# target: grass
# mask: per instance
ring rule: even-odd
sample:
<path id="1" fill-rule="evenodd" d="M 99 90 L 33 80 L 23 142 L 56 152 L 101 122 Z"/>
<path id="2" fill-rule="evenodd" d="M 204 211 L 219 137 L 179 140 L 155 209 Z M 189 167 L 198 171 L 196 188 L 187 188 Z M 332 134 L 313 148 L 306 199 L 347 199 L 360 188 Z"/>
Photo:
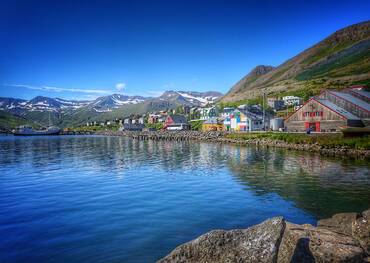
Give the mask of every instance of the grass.
<path id="1" fill-rule="evenodd" d="M 70 130 L 77 131 L 106 131 L 104 130 L 118 131 L 119 127 L 119 125 L 115 124 L 114 125 L 98 126 L 81 126 L 73 128 L 69 128 Z"/>
<path id="2" fill-rule="evenodd" d="M 191 128 L 191 130 L 200 131 L 202 129 L 202 125 L 204 121 L 202 120 L 192 120 L 194 121 L 189 121 Z"/>
<path id="3" fill-rule="evenodd" d="M 0 111 L 0 129 L 6 130 L 10 130 L 17 127 L 21 125 L 30 125 L 34 127 L 34 128 L 38 128 L 41 127 L 33 122 L 21 117 L 13 115 L 4 111 Z"/>
<path id="4" fill-rule="evenodd" d="M 267 132 L 265 133 L 238 133 L 230 134 L 226 135 L 227 138 L 241 140 L 266 139 L 281 141 L 288 143 L 295 144 L 308 144 L 313 145 L 315 144 L 325 148 L 347 147 L 351 149 L 366 150 L 370 150 L 370 136 L 360 137 L 345 138 L 340 134 L 313 134 L 309 135 L 305 134 L 279 133 Z"/>
<path id="5" fill-rule="evenodd" d="M 337 71 L 352 64 L 345 72 L 341 72 L 341 75 L 344 76 L 354 74 L 358 74 L 367 73 L 368 68 L 365 64 L 363 67 L 358 67 L 363 64 L 364 64 L 369 57 L 368 49 L 370 45 L 370 41 L 367 41 L 354 46 L 350 49 L 346 50 L 346 52 L 342 54 L 337 53 L 322 63 L 317 64 L 310 68 L 297 75 L 296 79 L 300 81 L 305 80 L 316 78 L 322 76 L 330 77 L 336 74 Z"/>
<path id="6" fill-rule="evenodd" d="M 330 46 L 324 46 L 319 49 L 317 53 L 312 56 L 309 57 L 301 63 L 305 64 L 311 64 L 327 56 L 336 52 L 338 52 L 348 47 L 354 43 L 351 41 L 345 41 L 341 43 L 336 45 Z"/>

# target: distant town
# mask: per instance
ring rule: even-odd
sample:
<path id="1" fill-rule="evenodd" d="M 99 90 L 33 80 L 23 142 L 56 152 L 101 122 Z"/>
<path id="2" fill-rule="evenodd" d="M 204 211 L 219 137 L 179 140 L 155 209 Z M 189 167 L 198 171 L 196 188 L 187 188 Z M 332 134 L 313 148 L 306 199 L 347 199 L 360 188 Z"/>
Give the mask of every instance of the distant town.
<path id="1" fill-rule="evenodd" d="M 303 132 L 337 132 L 346 127 L 364 127 L 370 125 L 370 93 L 365 86 L 358 85 L 349 87 L 341 91 L 325 90 L 320 95 L 312 97 L 306 101 L 297 96 L 269 97 L 263 100 L 262 104 L 245 104 L 234 107 L 230 107 L 214 104 L 203 107 L 180 106 L 175 109 L 166 110 L 139 115 L 132 115 L 126 118 L 110 120 L 103 122 L 87 122 L 85 129 L 117 129 L 121 131 L 154 131 L 158 130 L 177 131 L 190 130 L 213 131 L 249 132 L 260 131 Z"/>

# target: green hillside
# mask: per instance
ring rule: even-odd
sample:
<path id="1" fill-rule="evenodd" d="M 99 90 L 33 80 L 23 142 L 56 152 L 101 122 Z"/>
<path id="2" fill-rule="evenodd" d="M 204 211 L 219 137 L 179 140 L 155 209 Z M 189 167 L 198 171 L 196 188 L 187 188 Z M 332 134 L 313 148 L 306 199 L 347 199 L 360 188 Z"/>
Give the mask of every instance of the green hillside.
<path id="1" fill-rule="evenodd" d="M 4 111 L 0 110 L 0 130 L 10 130 L 16 128 L 17 126 L 24 125 L 32 125 L 35 127 L 39 126 L 37 125 L 33 122 L 21 117 L 15 116 L 11 114 Z"/>
<path id="2" fill-rule="evenodd" d="M 267 66 L 258 66 L 252 72 L 235 84 L 227 94 L 222 98 L 221 102 L 232 102 L 256 98 L 261 96 L 263 89 L 269 96 L 278 95 L 299 95 L 305 98 L 320 93 L 321 90 L 330 88 L 341 89 L 354 84 L 363 84 L 368 85 L 370 81 L 370 21 L 366 21 L 340 30 L 330 36 L 317 44 L 294 57 L 275 68 L 270 67 L 266 70 L 256 74 L 256 69 Z"/>

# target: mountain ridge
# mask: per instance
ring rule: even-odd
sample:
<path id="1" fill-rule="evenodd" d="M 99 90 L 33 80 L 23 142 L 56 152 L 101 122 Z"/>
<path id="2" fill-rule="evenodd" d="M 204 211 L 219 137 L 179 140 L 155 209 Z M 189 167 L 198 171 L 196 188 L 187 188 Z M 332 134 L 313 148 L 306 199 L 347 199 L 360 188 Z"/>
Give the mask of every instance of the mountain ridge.
<path id="1" fill-rule="evenodd" d="M 0 111 L 11 114 L 17 118 L 26 119 L 43 125 L 47 125 L 50 117 L 53 124 L 58 125 L 62 127 L 82 125 L 88 121 L 102 121 L 110 119 L 121 118 L 127 117 L 131 114 L 143 114 L 152 111 L 156 111 L 169 109 L 173 109 L 180 105 L 195 107 L 204 106 L 210 103 L 216 102 L 223 94 L 215 91 L 200 92 L 192 91 L 167 91 L 157 98 L 138 96 L 131 96 L 119 94 L 114 94 L 106 96 L 102 96 L 90 101 L 84 100 L 70 100 L 58 98 L 52 98 L 41 96 L 37 96 L 29 100 L 13 98 L 0 97 Z"/>
<path id="2" fill-rule="evenodd" d="M 299 92 L 306 89 L 307 94 L 313 94 L 318 93 L 321 88 L 327 88 L 333 86 L 341 88 L 347 85 L 361 81 L 367 83 L 370 79 L 370 21 L 364 21 L 338 30 L 321 41 L 310 47 L 271 70 L 261 75 L 253 77 L 254 79 L 248 78 L 248 74 L 234 85 L 225 95 L 221 100 L 223 102 L 231 102 L 246 99 L 252 99 L 261 95 L 261 89 L 265 89 L 268 94 L 275 94 L 289 92 Z"/>

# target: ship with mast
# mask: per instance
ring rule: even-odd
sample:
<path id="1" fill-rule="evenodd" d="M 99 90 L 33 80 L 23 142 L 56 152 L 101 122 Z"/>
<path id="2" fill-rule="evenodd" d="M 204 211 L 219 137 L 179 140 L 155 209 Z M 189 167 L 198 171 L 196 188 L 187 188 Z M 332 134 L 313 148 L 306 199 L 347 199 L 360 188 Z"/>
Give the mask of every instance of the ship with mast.
<path id="1" fill-rule="evenodd" d="M 16 136 L 31 136 L 50 135 L 59 135 L 61 131 L 62 130 L 58 127 L 52 125 L 51 120 L 50 113 L 49 116 L 49 126 L 43 129 L 37 130 L 33 129 L 33 127 L 28 125 L 24 125 L 20 126 L 13 131 L 13 134 Z"/>

